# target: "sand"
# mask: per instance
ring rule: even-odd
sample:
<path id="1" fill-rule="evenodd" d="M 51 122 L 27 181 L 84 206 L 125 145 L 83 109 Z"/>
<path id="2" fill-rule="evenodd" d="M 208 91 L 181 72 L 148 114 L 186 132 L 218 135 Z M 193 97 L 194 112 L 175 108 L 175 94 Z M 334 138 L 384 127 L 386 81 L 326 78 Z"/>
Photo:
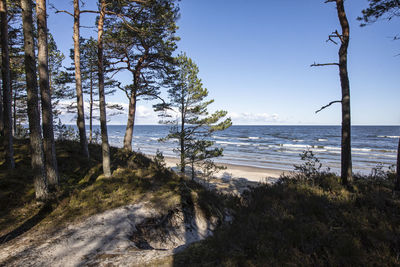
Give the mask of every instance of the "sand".
<path id="1" fill-rule="evenodd" d="M 216 178 L 225 179 L 245 179 L 250 182 L 254 182 L 259 183 L 278 179 L 281 174 L 289 172 L 283 170 L 268 168 L 264 168 L 248 166 L 221 163 L 217 165 L 226 167 L 226 169 L 219 172 L 215 175 Z M 175 169 L 176 165 L 180 162 L 178 158 L 170 157 L 165 157 L 165 160 L 167 167 Z"/>

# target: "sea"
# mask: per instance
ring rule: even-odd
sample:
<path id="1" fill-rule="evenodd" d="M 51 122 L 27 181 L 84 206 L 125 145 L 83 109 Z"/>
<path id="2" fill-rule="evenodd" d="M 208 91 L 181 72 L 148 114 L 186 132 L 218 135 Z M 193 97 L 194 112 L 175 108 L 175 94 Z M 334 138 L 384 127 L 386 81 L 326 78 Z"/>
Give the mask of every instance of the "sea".
<path id="1" fill-rule="evenodd" d="M 224 131 L 214 133 L 212 139 L 215 145 L 224 149 L 223 157 L 216 159 L 216 162 L 264 168 L 271 168 L 286 171 L 294 170 L 294 164 L 301 164 L 300 154 L 306 150 L 312 150 L 322 164 L 322 168 L 329 167 L 331 171 L 339 173 L 340 168 L 341 138 L 341 126 L 233 126 Z M 369 174 L 374 167 L 381 166 L 386 169 L 396 164 L 398 141 L 400 133 L 400 126 L 352 126 L 352 149 L 353 169 L 355 173 Z M 133 149 L 150 155 L 155 155 L 157 150 L 162 152 L 165 157 L 176 157 L 177 155 L 174 151 L 178 144 L 175 140 L 159 141 L 169 133 L 169 125 L 136 125 L 134 129 Z M 122 147 L 125 130 L 125 125 L 110 125 L 108 129 L 110 144 L 117 147 Z"/>

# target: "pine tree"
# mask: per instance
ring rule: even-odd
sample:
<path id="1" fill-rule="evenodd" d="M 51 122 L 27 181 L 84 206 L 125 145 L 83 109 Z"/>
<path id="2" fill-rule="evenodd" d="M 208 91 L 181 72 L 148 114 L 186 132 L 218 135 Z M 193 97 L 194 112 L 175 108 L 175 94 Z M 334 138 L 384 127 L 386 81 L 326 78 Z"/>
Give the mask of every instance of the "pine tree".
<path id="1" fill-rule="evenodd" d="M 132 140 L 135 118 L 137 101 L 141 98 L 146 100 L 157 99 L 160 93 L 159 89 L 171 67 L 173 60 L 172 53 L 176 48 L 176 42 L 178 39 L 175 34 L 177 28 L 176 23 L 178 16 L 178 11 L 174 0 L 151 0 L 147 1 L 127 1 L 115 2 L 110 8 L 111 11 L 124 17 L 124 19 L 109 20 L 106 26 L 106 45 L 109 51 L 107 57 L 114 60 L 114 68 L 116 72 L 123 70 L 127 70 L 131 75 L 132 83 L 118 88 L 123 90 L 129 100 L 129 107 L 127 124 L 124 139 L 124 149 L 128 150 L 132 150 Z"/>
<path id="2" fill-rule="evenodd" d="M 51 33 L 49 31 L 48 36 L 48 43 L 49 65 L 49 83 L 52 100 L 53 120 L 54 124 L 58 122 L 59 116 L 62 112 L 65 107 L 60 105 L 60 101 L 65 100 L 70 100 L 75 98 L 75 93 L 72 87 L 68 86 L 73 82 L 73 80 L 68 72 L 64 68 L 62 64 L 65 57 L 63 53 L 59 50 L 55 41 Z"/>
<path id="3" fill-rule="evenodd" d="M 103 172 L 105 177 L 111 177 L 111 167 L 110 148 L 108 140 L 107 122 L 106 115 L 106 105 L 104 87 L 104 73 L 103 50 L 103 41 L 104 27 L 104 23 L 106 12 L 106 0 L 99 0 L 99 9 L 100 15 L 98 21 L 98 40 L 97 44 L 98 52 L 98 81 L 99 95 L 100 117 L 100 122 L 102 145 L 102 152 Z"/>
<path id="4" fill-rule="evenodd" d="M 82 153 L 85 157 L 89 158 L 88 142 L 87 142 L 85 122 L 84 109 L 84 103 L 82 87 L 82 80 L 80 58 L 80 33 L 79 29 L 80 25 L 80 13 L 79 0 L 73 0 L 74 8 L 74 31 L 73 35 L 74 43 L 74 52 L 75 74 L 76 90 L 78 114 L 77 119 L 77 124 L 79 132 L 81 149 Z"/>
<path id="5" fill-rule="evenodd" d="M 97 41 L 91 37 L 87 39 L 80 38 L 80 49 L 81 55 L 80 59 L 82 82 L 82 91 L 89 96 L 88 103 L 89 101 L 89 115 L 85 117 L 89 120 L 89 143 L 92 143 L 93 133 L 93 120 L 99 120 L 99 116 L 95 115 L 95 111 L 99 109 L 98 93 L 95 89 L 98 85 L 98 76 L 95 74 L 98 72 L 97 63 Z M 108 71 L 109 65 L 107 58 L 103 59 L 104 69 L 104 92 L 106 96 L 114 94 L 118 85 L 117 81 L 111 79 Z M 113 112 L 108 114 L 109 117 L 121 114 L 122 106 L 118 104 L 114 104 L 106 103 L 106 109 Z M 76 109 L 76 103 L 74 103 L 68 107 L 68 112 L 75 113 Z M 74 50 L 70 49 L 70 58 L 74 60 Z M 76 69 L 73 67 L 66 69 L 70 71 Z"/>
<path id="6" fill-rule="evenodd" d="M 38 40 L 38 56 L 39 76 L 40 92 L 41 96 L 42 118 L 43 137 L 45 161 L 46 161 L 46 168 L 48 183 L 53 186 L 58 185 L 59 181 L 54 136 L 53 117 L 49 79 L 48 54 L 48 44 L 47 13 L 46 0 L 36 0 Z"/>
<path id="7" fill-rule="evenodd" d="M 27 99 L 29 123 L 32 170 L 34 174 L 34 184 L 36 197 L 37 199 L 46 200 L 49 194 L 46 174 L 42 140 L 40 124 L 39 106 L 36 70 L 36 64 L 34 46 L 34 37 L 32 13 L 32 0 L 21 0 L 22 14 L 24 41 L 25 59 L 26 81 Z"/>
<path id="8" fill-rule="evenodd" d="M 186 165 L 190 164 L 192 172 L 192 178 L 194 178 L 194 168 L 195 164 L 204 164 L 209 167 L 214 165 L 211 158 L 222 156 L 223 149 L 214 147 L 214 143 L 211 139 L 212 132 L 225 130 L 232 125 L 230 118 L 222 120 L 228 113 L 225 111 L 217 111 L 210 115 L 207 107 L 215 101 L 206 99 L 208 95 L 208 90 L 204 88 L 201 81 L 198 76 L 199 69 L 193 61 L 184 54 L 181 54 L 177 59 L 177 71 L 175 77 L 173 77 L 171 87 L 168 92 L 170 102 L 156 105 L 155 110 L 163 112 L 159 115 L 165 119 L 161 123 L 172 125 L 170 132 L 166 139 L 174 139 L 178 141 L 180 145 L 176 149 L 180 156 L 180 170 L 184 174 Z M 176 119 L 170 114 L 175 113 Z"/>
<path id="9" fill-rule="evenodd" d="M 350 29 L 344 6 L 344 0 L 326 0 L 325 3 L 331 2 L 335 2 L 338 17 L 342 30 L 341 34 L 337 30 L 330 35 L 328 40 L 336 44 L 337 44 L 336 38 L 340 43 L 340 48 L 338 53 L 339 59 L 339 63 L 314 64 L 310 66 L 325 66 L 329 65 L 338 66 L 342 93 L 342 100 L 333 101 L 327 105 L 321 108 L 318 112 L 326 108 L 335 103 L 341 103 L 342 109 L 342 125 L 341 129 L 342 133 L 341 144 L 341 179 L 343 185 L 347 185 L 353 180 L 352 175 L 351 139 L 351 124 L 350 101 L 350 87 L 347 64 L 347 57 L 350 38 Z"/>
<path id="10" fill-rule="evenodd" d="M 4 128 L 3 132 L 4 137 L 3 142 L 5 154 L 6 166 L 10 169 L 14 169 L 15 166 L 14 161 L 13 140 L 12 129 L 11 89 L 10 68 L 9 46 L 8 39 L 8 23 L 7 0 L 0 0 L 0 20 L 1 24 L 0 28 L 1 34 L 1 42 L 2 64 L 1 70 L 2 74 L 3 100 L 3 114 Z"/>

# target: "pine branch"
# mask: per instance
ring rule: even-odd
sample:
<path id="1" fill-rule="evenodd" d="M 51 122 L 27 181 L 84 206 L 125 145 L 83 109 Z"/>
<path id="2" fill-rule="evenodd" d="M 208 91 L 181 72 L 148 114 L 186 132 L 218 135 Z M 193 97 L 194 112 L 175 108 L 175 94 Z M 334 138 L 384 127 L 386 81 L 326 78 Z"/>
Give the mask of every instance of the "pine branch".
<path id="1" fill-rule="evenodd" d="M 342 103 L 342 101 L 340 100 L 336 100 L 338 101 L 333 101 L 329 103 L 330 104 L 324 106 L 320 109 L 314 112 L 316 113 L 316 114 L 332 105 L 333 104 L 338 103 Z"/>

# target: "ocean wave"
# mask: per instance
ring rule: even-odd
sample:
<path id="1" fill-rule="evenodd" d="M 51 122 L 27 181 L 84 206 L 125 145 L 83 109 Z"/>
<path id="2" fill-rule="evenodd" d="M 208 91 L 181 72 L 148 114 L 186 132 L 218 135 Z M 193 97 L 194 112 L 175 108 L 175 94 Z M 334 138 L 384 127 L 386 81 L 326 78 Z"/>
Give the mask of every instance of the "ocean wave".
<path id="1" fill-rule="evenodd" d="M 304 140 L 300 139 L 294 139 L 291 141 L 296 142 L 304 142 Z"/>
<path id="2" fill-rule="evenodd" d="M 213 139 L 219 139 L 224 140 L 232 138 L 230 137 L 216 136 L 212 136 Z"/>
<path id="3" fill-rule="evenodd" d="M 307 145 L 293 144 L 281 144 L 282 147 L 298 148 L 306 149 L 311 147 Z"/>
<path id="4" fill-rule="evenodd" d="M 376 137 L 381 138 L 387 138 L 396 139 L 400 138 L 400 136 L 392 136 L 380 135 Z"/>
<path id="5" fill-rule="evenodd" d="M 341 147 L 335 147 L 329 146 L 325 146 L 326 149 L 331 150 L 341 150 Z"/>
<path id="6" fill-rule="evenodd" d="M 252 140 L 256 140 L 261 138 L 259 137 L 248 137 L 248 139 Z"/>
<path id="7" fill-rule="evenodd" d="M 320 138 L 316 140 L 319 142 L 327 142 L 328 140 L 329 139 Z"/>
<path id="8" fill-rule="evenodd" d="M 238 146 L 245 145 L 249 145 L 248 143 L 238 142 L 221 141 L 216 141 L 217 145 L 218 144 L 235 145 Z"/>

